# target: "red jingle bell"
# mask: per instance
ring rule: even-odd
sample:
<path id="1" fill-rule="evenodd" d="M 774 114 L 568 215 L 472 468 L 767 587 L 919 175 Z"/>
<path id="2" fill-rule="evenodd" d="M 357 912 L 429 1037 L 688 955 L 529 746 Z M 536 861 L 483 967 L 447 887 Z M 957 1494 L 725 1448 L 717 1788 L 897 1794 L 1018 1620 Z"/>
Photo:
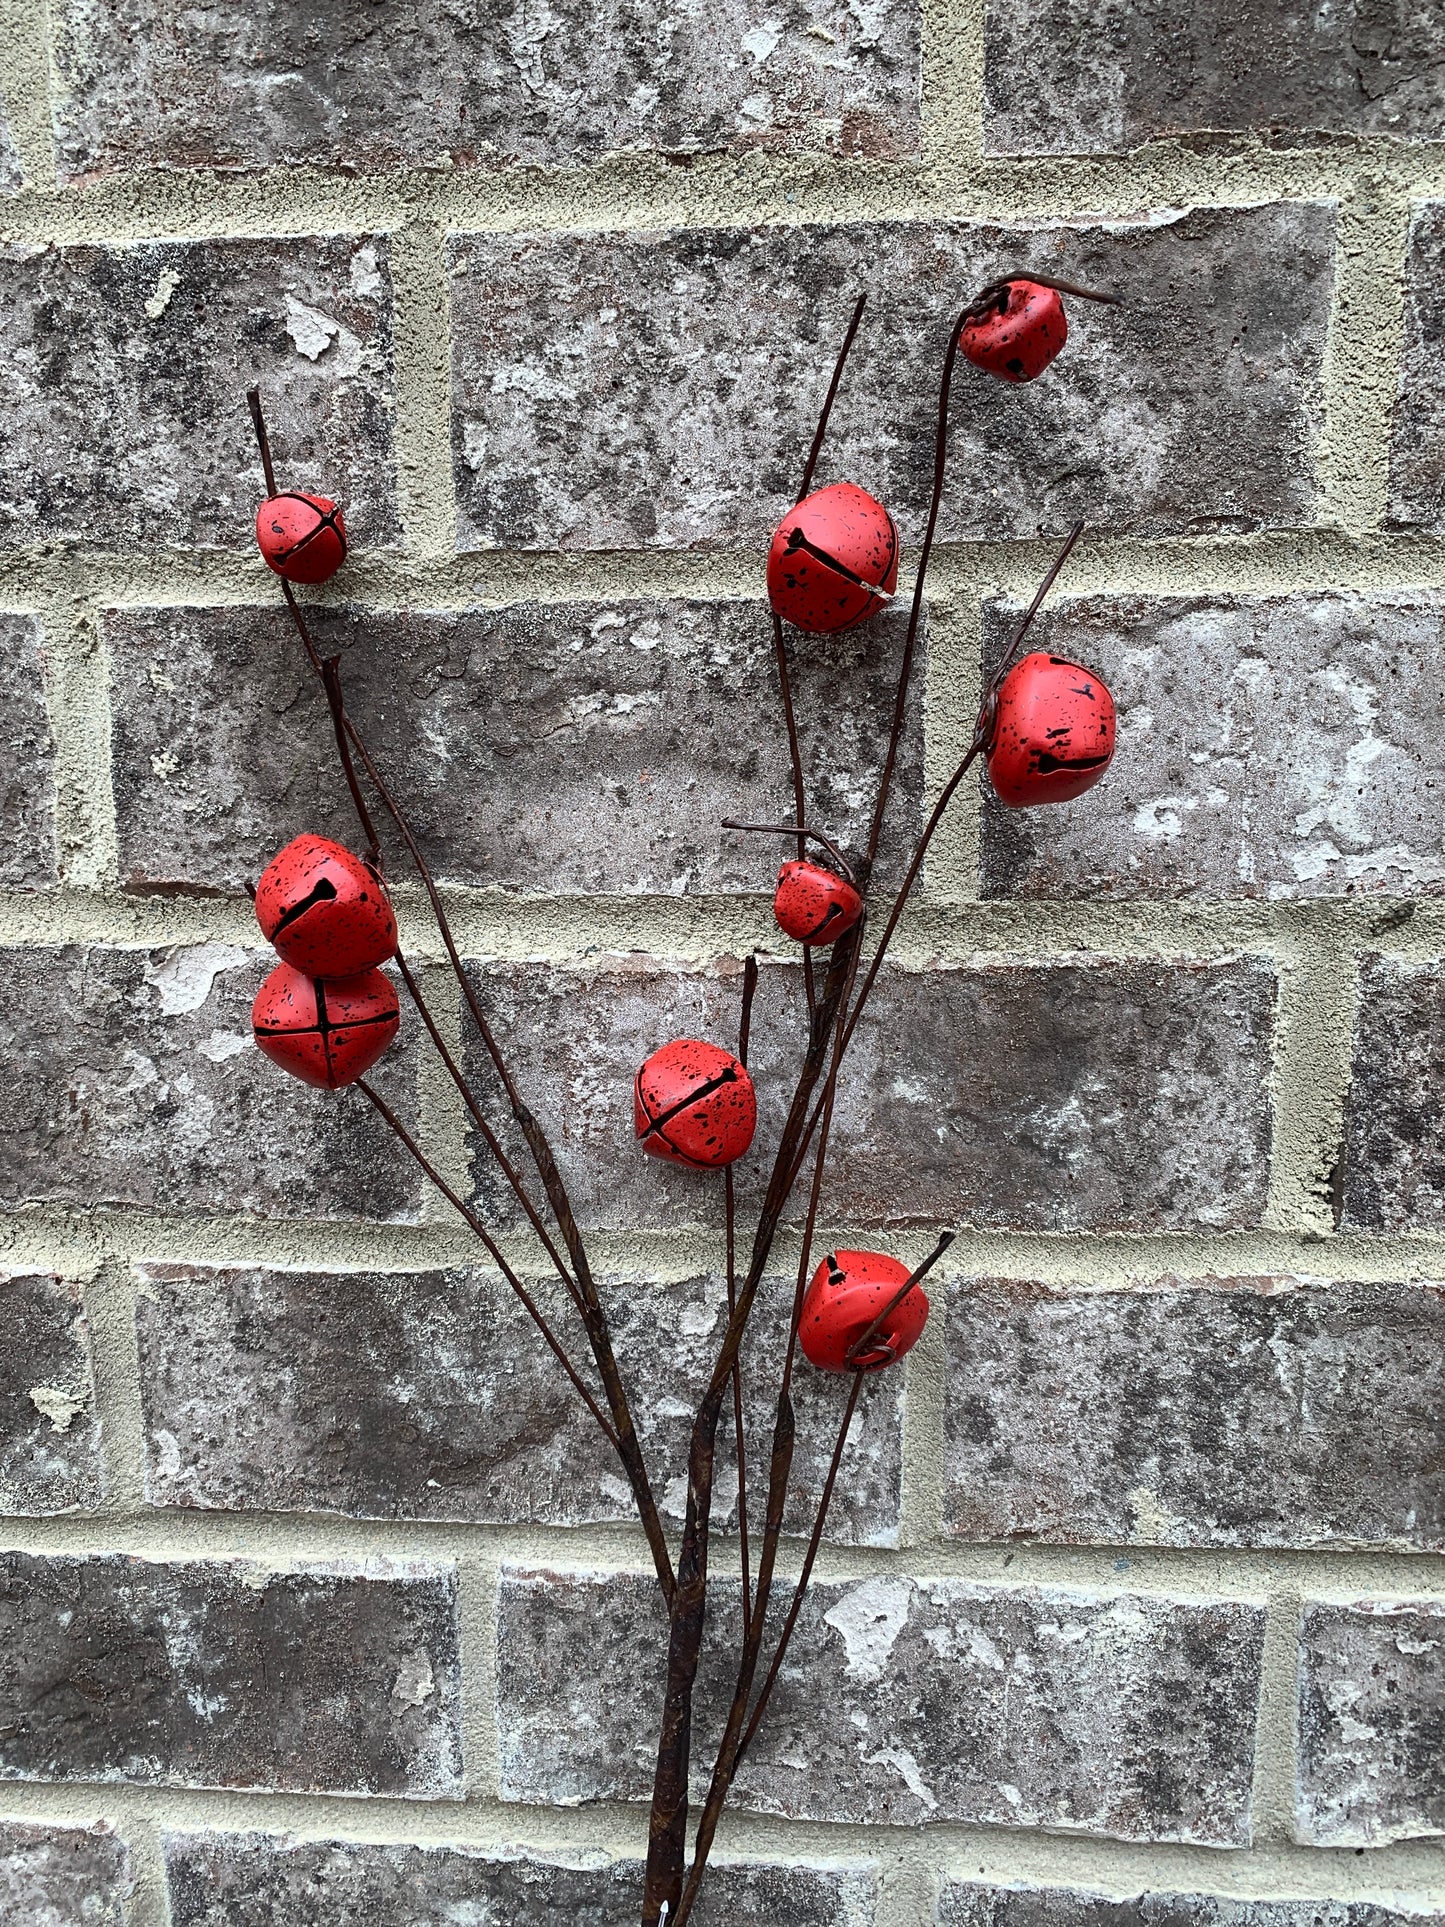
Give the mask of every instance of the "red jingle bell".
<path id="1" fill-rule="evenodd" d="M 929 1313 L 929 1301 L 920 1284 L 912 1287 L 892 1309 L 861 1355 L 851 1360 L 847 1355 L 911 1277 L 911 1268 L 886 1254 L 842 1250 L 828 1255 L 816 1269 L 803 1303 L 798 1337 L 805 1355 L 816 1368 L 835 1372 L 880 1370 L 903 1356 L 919 1340 Z"/>
<path id="2" fill-rule="evenodd" d="M 302 833 L 270 861 L 257 884 L 254 907 L 261 930 L 284 960 L 306 974 L 327 979 L 347 977 L 388 960 L 396 951 L 397 924 L 384 887 L 366 863 L 332 839 Z"/>
<path id="3" fill-rule="evenodd" d="M 1008 674 L 998 692 L 991 740 L 985 754 L 990 781 L 1001 802 L 1017 808 L 1066 801 L 1083 794 L 1103 776 L 1115 751 L 1116 711 L 1110 691 L 1096 673 L 1067 660 L 1036 651 L 1022 658 Z"/>
<path id="4" fill-rule="evenodd" d="M 807 946 L 833 943 L 856 924 L 863 908 L 862 898 L 852 883 L 826 866 L 812 859 L 795 859 L 784 863 L 779 873 L 774 903 L 775 920 L 787 935 Z"/>
<path id="5" fill-rule="evenodd" d="M 1058 290 L 1023 279 L 1009 281 L 998 293 L 1006 305 L 992 305 L 986 314 L 969 320 L 963 328 L 959 342 L 968 361 L 1005 382 L 1017 383 L 1029 382 L 1042 373 L 1063 348 L 1067 335 L 1067 320 Z"/>
<path id="6" fill-rule="evenodd" d="M 396 989 L 380 971 L 372 968 L 346 978 L 322 982 L 283 962 L 270 973 L 253 1002 L 252 1021 L 256 1044 L 268 1058 L 308 1085 L 335 1089 L 354 1082 L 375 1064 L 396 1036 L 400 1024 Z"/>
<path id="7" fill-rule="evenodd" d="M 348 548 L 340 506 L 326 497 L 285 491 L 261 502 L 256 514 L 256 537 L 262 556 L 271 569 L 289 581 L 310 585 L 323 583 L 336 573 L 346 559 Z"/>
<path id="8" fill-rule="evenodd" d="M 699 1168 L 720 1167 L 734 1162 L 749 1149 L 756 1127 L 756 1096 L 747 1068 L 726 1051 L 704 1040 L 679 1039 L 659 1049 L 639 1068 L 634 1085 L 635 1134 L 649 1155 Z"/>
<path id="9" fill-rule="evenodd" d="M 886 508 L 864 490 L 846 481 L 815 491 L 787 512 L 774 533 L 768 554 L 766 577 L 769 602 L 777 615 L 803 631 L 831 634 L 850 628 L 878 612 L 896 589 L 899 553 L 897 530 Z"/>

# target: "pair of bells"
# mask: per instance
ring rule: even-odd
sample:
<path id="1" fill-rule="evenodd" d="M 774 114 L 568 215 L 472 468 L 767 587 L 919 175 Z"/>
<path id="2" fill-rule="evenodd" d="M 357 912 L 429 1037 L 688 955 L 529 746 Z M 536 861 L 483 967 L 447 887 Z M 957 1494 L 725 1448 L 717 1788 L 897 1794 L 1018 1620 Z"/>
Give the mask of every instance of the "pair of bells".
<path id="1" fill-rule="evenodd" d="M 396 952 L 398 926 L 381 879 L 358 856 L 329 839 L 303 833 L 272 859 L 256 886 L 255 909 L 259 925 L 282 959 L 263 983 L 252 1008 L 253 1033 L 261 1051 L 276 1064 L 309 1085 L 334 1089 L 355 1082 L 378 1061 L 398 1033 L 399 1005 L 395 987 L 378 967 Z"/>

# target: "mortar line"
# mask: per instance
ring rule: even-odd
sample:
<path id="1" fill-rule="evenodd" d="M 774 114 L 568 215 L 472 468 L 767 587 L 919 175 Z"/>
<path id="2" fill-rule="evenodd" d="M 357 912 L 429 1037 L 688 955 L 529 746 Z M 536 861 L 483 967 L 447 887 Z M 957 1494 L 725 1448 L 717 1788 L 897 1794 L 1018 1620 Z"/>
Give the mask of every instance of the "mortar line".
<path id="1" fill-rule="evenodd" d="M 1255 1732 L 1256 1751 L 1251 1800 L 1252 1839 L 1286 1846 L 1294 1844 L 1293 1820 L 1295 1791 L 1301 1587 L 1288 1581 L 1274 1585 L 1268 1598 L 1260 1692 Z"/>
<path id="2" fill-rule="evenodd" d="M 1355 947 L 1346 932 L 1323 925 L 1281 960 L 1273 1054 L 1271 1171 L 1264 1221 L 1266 1227 L 1329 1236 L 1335 1231 L 1333 1184 L 1341 1156 L 1345 1103 L 1349 1087 L 1357 1001 Z"/>
<path id="3" fill-rule="evenodd" d="M 53 189 L 56 178 L 51 100 L 52 76 L 48 10 L 46 0 L 0 0 L 0 108 L 6 115 L 24 182 L 30 189 Z M 0 199 L 0 222 L 4 219 L 5 202 Z"/>
<path id="4" fill-rule="evenodd" d="M 468 1802 L 492 1803 L 500 1798 L 500 1737 L 496 1717 L 497 1695 L 496 1619 L 498 1595 L 498 1565 L 492 1552 L 463 1555 L 458 1561 L 458 1607 L 463 1769 Z"/>
<path id="5" fill-rule="evenodd" d="M 91 1330 L 96 1412 L 100 1421 L 108 1505 L 123 1513 L 142 1517 L 146 1509 L 145 1476 L 145 1434 L 138 1349 L 137 1282 L 133 1269 L 120 1258 L 108 1258 L 85 1288 L 85 1303 Z"/>
<path id="6" fill-rule="evenodd" d="M 396 230 L 390 240 L 396 396 L 394 451 L 403 530 L 410 555 L 427 562 L 446 564 L 456 551 L 456 509 L 452 479 L 451 362 L 448 289 L 444 234 L 434 223 L 418 222 Z"/>
<path id="7" fill-rule="evenodd" d="M 1409 194 L 1387 178 L 1362 172 L 1352 193 L 1340 202 L 1335 249 L 1335 277 L 1322 374 L 1323 417 L 1316 454 L 1320 517 L 1349 527 L 1378 528 L 1386 511 L 1392 421 L 1404 333 L 1406 253 L 1409 222 Z"/>
<path id="8" fill-rule="evenodd" d="M 920 135 L 922 178 L 934 198 L 946 205 L 951 182 L 969 183 L 982 162 L 983 65 L 983 28 L 984 0 L 922 0 L 922 74 Z"/>
<path id="9" fill-rule="evenodd" d="M 134 1891 L 126 1912 L 126 1927 L 170 1927 L 171 1917 L 169 1890 L 163 1843 L 163 1820 L 160 1816 L 136 1815 L 129 1820 L 125 1832 L 134 1881 Z"/>
<path id="10" fill-rule="evenodd" d="M 924 809 L 931 808 L 969 747 L 981 699 L 980 606 L 976 588 L 952 594 L 947 600 L 929 601 L 926 678 L 923 713 L 924 765 Z M 977 900 L 979 889 L 980 786 L 984 780 L 980 769 L 978 780 L 966 782 L 955 796 L 941 824 L 924 865 L 920 903 L 939 898 L 954 903 Z"/>
<path id="11" fill-rule="evenodd" d="M 843 219 L 877 221 L 960 219 L 1042 227 L 1136 216 L 1148 207 L 1241 206 L 1281 200 L 1331 200 L 1346 195 L 1361 168 L 1369 168 L 1415 199 L 1438 195 L 1445 177 L 1445 156 L 1428 143 L 1404 148 L 1388 137 L 1341 137 L 1325 148 L 1272 146 L 1263 136 L 1245 134 L 1222 146 L 1161 138 L 1123 155 L 943 157 L 936 176 L 925 163 L 839 160 L 817 152 L 786 156 L 704 154 L 679 168 L 665 154 L 615 154 L 589 166 L 408 169 L 367 175 L 275 163 L 253 171 L 137 169 L 82 187 L 23 191 L 0 206 L 0 236 L 21 242 L 126 244 L 147 239 L 392 231 L 415 221 L 467 233 L 570 232 L 799 224 Z M 978 70 L 965 28 L 961 71 Z M 968 95 L 971 79 L 951 88 L 954 104 Z"/>
<path id="12" fill-rule="evenodd" d="M 107 885 L 114 886 L 118 873 L 116 816 L 111 783 L 111 723 L 106 652 L 93 611 L 86 603 L 57 596 L 39 598 L 45 702 L 53 744 L 54 828 L 57 866 L 62 885 L 92 896 Z"/>

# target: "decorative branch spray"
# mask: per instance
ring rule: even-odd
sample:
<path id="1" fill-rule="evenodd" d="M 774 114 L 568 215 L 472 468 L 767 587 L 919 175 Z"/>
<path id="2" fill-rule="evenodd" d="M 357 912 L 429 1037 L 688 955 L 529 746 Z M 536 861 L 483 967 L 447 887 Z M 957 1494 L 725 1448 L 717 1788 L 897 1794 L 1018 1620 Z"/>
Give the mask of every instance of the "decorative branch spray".
<path id="1" fill-rule="evenodd" d="M 306 1082 L 332 1089 L 354 1084 L 483 1245 L 623 1466 L 652 1555 L 669 1622 L 642 1927 L 685 1927 L 701 1887 L 720 1815 L 779 1676 L 805 1596 L 865 1378 L 896 1364 L 920 1338 L 930 1310 L 921 1282 L 953 1240 L 949 1230 L 913 1271 L 885 1252 L 831 1251 L 813 1270 L 812 1252 L 841 1067 L 935 833 L 969 767 L 981 756 L 1000 801 L 1017 808 L 1074 798 L 1101 779 L 1114 752 L 1115 706 L 1101 678 L 1079 665 L 1039 652 L 1017 659 L 1031 623 L 1083 530 L 1076 524 L 991 676 L 967 754 L 940 791 L 859 984 L 871 880 L 908 708 L 913 658 L 946 473 L 949 398 L 958 352 L 978 369 L 1010 383 L 1036 379 L 1065 346 L 1064 294 L 1112 303 L 1117 297 L 1036 274 L 994 280 L 962 311 L 949 336 L 941 378 L 931 502 L 911 597 L 891 725 L 865 855 L 851 864 L 826 831 L 809 823 L 785 627 L 834 634 L 874 616 L 896 595 L 900 542 L 889 510 L 851 481 L 810 489 L 836 395 L 866 307 L 860 296 L 833 373 L 795 504 L 777 525 L 765 570 L 796 812 L 792 824 L 723 824 L 726 829 L 796 838 L 796 855 L 779 870 L 773 907 L 780 930 L 801 945 L 807 1010 L 806 1044 L 742 1276 L 738 1277 L 732 1166 L 754 1140 L 758 1106 L 747 1060 L 757 960 L 746 963 L 737 1053 L 698 1038 L 666 1042 L 638 1069 L 633 1094 L 640 1151 L 723 1178 L 728 1322 L 691 1432 L 686 1516 L 675 1568 L 582 1237 L 546 1133 L 521 1096 L 457 949 L 439 893 L 408 821 L 345 706 L 339 658 L 321 658 L 291 584 L 327 581 L 347 558 L 342 510 L 328 498 L 278 491 L 258 392 L 248 394 L 268 494 L 257 512 L 257 544 L 281 583 L 305 656 L 325 691 L 337 753 L 367 847 L 363 858 L 320 836 L 300 835 L 268 864 L 254 894 L 258 922 L 280 958 L 252 1008 L 256 1042 L 275 1064 Z M 527 1290 L 483 1223 L 445 1181 L 365 1075 L 398 1034 L 400 1013 L 389 961 L 572 1305 L 590 1350 L 595 1383 Z M 398 945 L 379 835 L 363 779 L 417 872 L 465 1004 L 527 1145 L 545 1204 L 535 1199 L 447 1044 Z M 693 1693 L 706 1620 L 717 1429 L 730 1393 L 737 1467 L 742 1620 L 735 1689 L 688 1859 Z M 812 1157 L 789 1332 L 779 1370 L 760 1543 L 752 1541 L 739 1353 L 781 1223 Z M 792 1383 L 799 1349 L 808 1365 L 850 1381 L 806 1553 L 760 1687 L 754 1688 L 766 1638 L 794 1448 Z"/>

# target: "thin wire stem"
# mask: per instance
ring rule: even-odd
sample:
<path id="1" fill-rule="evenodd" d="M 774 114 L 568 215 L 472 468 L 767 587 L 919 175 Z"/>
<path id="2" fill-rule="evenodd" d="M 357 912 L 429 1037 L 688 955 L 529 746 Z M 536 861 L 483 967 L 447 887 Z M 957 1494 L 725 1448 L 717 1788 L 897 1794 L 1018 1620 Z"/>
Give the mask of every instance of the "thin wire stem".
<path id="1" fill-rule="evenodd" d="M 804 469 L 797 500 L 802 501 L 809 492 L 844 369 L 866 307 L 867 295 L 865 291 L 858 299 L 836 363 Z"/>
<path id="2" fill-rule="evenodd" d="M 893 1313 L 917 1284 L 926 1277 L 955 1239 L 955 1233 L 950 1231 L 943 1234 L 928 1257 L 914 1269 L 866 1329 L 849 1347 L 845 1355 L 846 1365 L 867 1369 L 872 1362 L 867 1356 L 873 1340 Z M 880 1366 L 892 1362 L 892 1349 L 885 1346 L 885 1356 L 876 1362 Z"/>
<path id="3" fill-rule="evenodd" d="M 482 1243 L 559 1362 L 613 1448 L 619 1445 L 616 1434 L 578 1373 L 538 1307 L 514 1272 L 485 1226 L 445 1181 L 391 1108 L 364 1079 L 357 1079 L 356 1086 L 368 1099 L 432 1183 L 457 1211 Z"/>

